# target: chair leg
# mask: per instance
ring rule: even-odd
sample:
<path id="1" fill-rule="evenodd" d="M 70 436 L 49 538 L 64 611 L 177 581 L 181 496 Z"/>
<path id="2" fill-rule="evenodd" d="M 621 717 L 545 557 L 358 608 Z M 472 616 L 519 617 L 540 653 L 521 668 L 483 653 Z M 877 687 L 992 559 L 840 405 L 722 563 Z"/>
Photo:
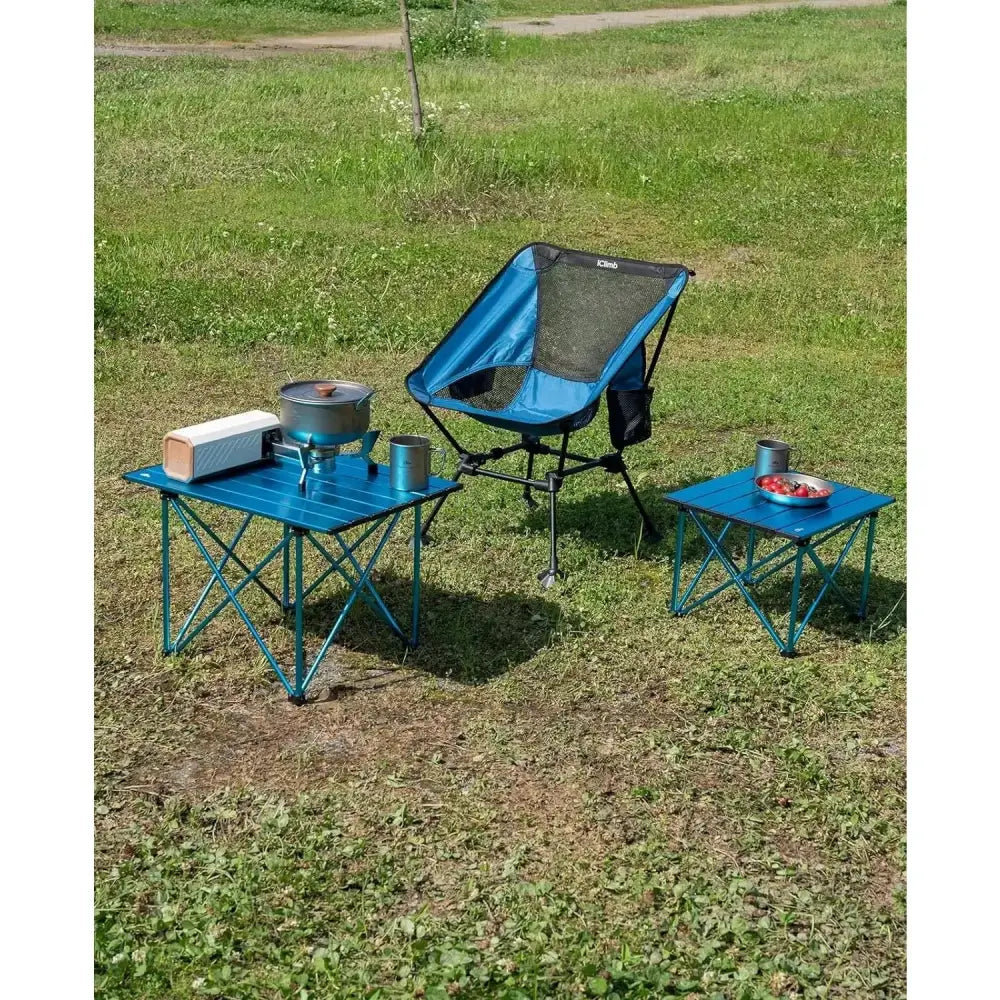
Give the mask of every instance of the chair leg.
<path id="1" fill-rule="evenodd" d="M 553 585 L 557 578 L 565 578 L 565 573 L 558 568 L 556 510 L 556 500 L 559 487 L 561 483 L 550 473 L 548 477 L 550 544 L 550 563 L 547 569 L 538 574 L 538 578 L 543 587 L 547 589 Z"/>
<path id="2" fill-rule="evenodd" d="M 639 511 L 643 521 L 645 535 L 648 540 L 655 543 L 661 540 L 661 536 L 655 525 L 644 507 L 630 478 L 626 468 L 623 459 L 619 470 L 634 502 Z"/>
<path id="3" fill-rule="evenodd" d="M 534 509 L 538 507 L 538 503 L 532 495 L 531 487 L 525 484 L 523 490 L 523 499 L 525 506 L 530 509 Z M 529 447 L 528 454 L 526 476 L 527 479 L 531 479 L 533 475 L 533 470 L 535 454 Z"/>
<path id="4" fill-rule="evenodd" d="M 434 505 L 429 516 L 423 524 L 421 530 L 421 544 L 429 544 L 429 530 L 433 522 L 447 497 L 441 497 Z M 457 483 L 462 475 L 464 458 L 460 458 L 453 479 Z"/>

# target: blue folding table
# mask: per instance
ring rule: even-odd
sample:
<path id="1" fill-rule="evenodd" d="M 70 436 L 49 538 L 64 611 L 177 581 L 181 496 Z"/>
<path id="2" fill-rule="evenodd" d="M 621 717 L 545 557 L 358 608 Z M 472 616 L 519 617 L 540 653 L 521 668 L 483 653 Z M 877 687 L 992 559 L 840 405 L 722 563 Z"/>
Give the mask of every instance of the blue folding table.
<path id="1" fill-rule="evenodd" d="M 894 502 L 894 498 L 837 482 L 827 504 L 816 506 L 784 506 L 768 500 L 755 488 L 753 468 L 747 468 L 667 494 L 666 501 L 678 507 L 671 605 L 672 613 L 681 617 L 735 585 L 764 626 L 783 656 L 793 656 L 804 629 L 825 596 L 831 591 L 862 620 L 866 615 L 877 511 Z M 789 565 L 794 565 L 787 636 L 783 637 L 753 596 L 751 588 Z M 868 525 L 860 599 L 852 602 L 835 578 L 867 521 Z M 681 591 L 681 570 L 686 521 L 689 516 L 710 549 L 690 583 Z M 802 618 L 797 617 L 804 559 L 812 561 L 823 582 L 817 595 Z M 748 527 L 745 567 L 741 569 L 725 546 L 725 538 L 736 523 Z M 729 579 L 696 598 L 695 590 L 712 561 L 719 561 Z M 832 565 L 827 565 L 816 551 L 818 546 L 846 532 L 846 541 Z M 758 535 L 773 536 L 785 541 L 764 557 L 756 558 Z M 709 515 L 724 522 L 718 534 L 714 534 L 704 519 Z"/>
<path id="2" fill-rule="evenodd" d="M 167 477 L 161 466 L 152 466 L 124 474 L 125 480 L 159 490 L 161 498 L 163 649 L 168 654 L 178 653 L 226 607 L 232 604 L 294 703 L 304 704 L 306 690 L 359 596 L 405 643 L 417 646 L 420 593 L 421 505 L 437 500 L 461 488 L 461 484 L 431 476 L 427 490 L 416 492 L 395 491 L 390 485 L 386 466 L 371 467 L 360 456 L 340 455 L 307 474 L 304 491 L 299 489 L 300 464 L 296 459 L 278 458 L 188 484 Z M 370 576 L 392 533 L 407 508 L 414 510 L 412 605 L 411 629 L 407 636 L 378 593 Z M 212 573 L 176 635 L 172 635 L 170 597 L 170 512 L 174 512 Z M 285 612 L 295 611 L 295 650 L 294 677 L 289 678 L 263 640 L 238 596 L 251 583 L 258 587 Z M 306 667 L 303 634 L 304 601 L 334 572 L 350 585 L 350 594 L 310 666 Z M 281 538 L 252 568 L 236 553 L 240 542 L 255 516 L 281 524 Z M 191 506 L 191 500 L 244 513 L 243 521 L 228 544 Z M 303 543 L 309 543 L 324 558 L 325 568 L 307 587 L 303 579 Z M 261 579 L 261 572 L 280 556 L 283 563 L 280 595 Z M 360 545 L 374 534 L 375 549 L 363 565 L 356 554 Z M 206 613 L 200 615 L 216 583 L 225 595 Z M 223 572 L 231 561 L 245 575 L 233 585 Z M 340 551 L 334 554 L 316 535 L 332 538 Z M 222 550 L 217 559 L 209 552 L 209 542 Z M 364 528 L 352 541 L 344 532 Z"/>

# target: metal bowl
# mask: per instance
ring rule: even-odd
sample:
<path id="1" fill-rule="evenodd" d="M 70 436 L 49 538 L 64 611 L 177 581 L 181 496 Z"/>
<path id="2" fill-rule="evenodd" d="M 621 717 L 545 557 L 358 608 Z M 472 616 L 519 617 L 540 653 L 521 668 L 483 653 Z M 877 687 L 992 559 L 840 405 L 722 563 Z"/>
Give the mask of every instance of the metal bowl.
<path id="1" fill-rule="evenodd" d="M 829 497 L 798 497 L 772 493 L 762 488 L 759 481 L 763 476 L 757 477 L 754 481 L 759 493 L 766 499 L 774 503 L 790 506 L 797 506 L 802 507 L 822 505 L 828 503 Z M 837 489 L 836 484 L 814 476 L 793 471 L 789 471 L 782 473 L 773 473 L 773 475 L 779 475 L 818 489 L 830 489 L 832 494 Z"/>

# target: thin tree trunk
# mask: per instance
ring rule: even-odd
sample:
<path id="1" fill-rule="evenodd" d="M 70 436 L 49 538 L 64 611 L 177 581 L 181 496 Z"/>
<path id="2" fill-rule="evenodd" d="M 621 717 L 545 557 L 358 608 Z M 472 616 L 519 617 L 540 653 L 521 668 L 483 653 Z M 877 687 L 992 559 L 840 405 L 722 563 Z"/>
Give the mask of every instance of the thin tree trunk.
<path id="1" fill-rule="evenodd" d="M 401 35 L 407 74 L 410 86 L 414 139 L 419 139 L 423 132 L 423 117 L 418 82 L 413 55 L 410 31 L 410 21 L 406 0 L 399 0 L 402 31 Z"/>
<path id="2" fill-rule="evenodd" d="M 453 16 L 453 21 L 457 26 L 458 14 L 458 0 L 452 0 Z"/>

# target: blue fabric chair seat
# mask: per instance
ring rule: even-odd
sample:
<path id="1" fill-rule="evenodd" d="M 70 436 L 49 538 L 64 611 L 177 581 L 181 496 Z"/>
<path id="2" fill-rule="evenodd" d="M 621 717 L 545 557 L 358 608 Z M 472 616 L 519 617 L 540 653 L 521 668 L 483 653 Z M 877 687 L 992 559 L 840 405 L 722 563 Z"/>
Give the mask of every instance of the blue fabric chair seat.
<path id="1" fill-rule="evenodd" d="M 592 393 L 566 391 L 565 386 L 559 385 L 556 390 L 561 394 L 561 413 L 555 420 L 546 402 L 552 390 L 553 377 L 525 366 L 493 366 L 459 377 L 432 393 L 428 392 L 419 371 L 407 380 L 408 389 L 414 397 L 435 407 L 467 414 L 488 425 L 536 437 L 560 434 L 568 423 L 573 430 L 580 429 L 592 420 L 599 407 L 599 399 L 592 398 Z"/>

